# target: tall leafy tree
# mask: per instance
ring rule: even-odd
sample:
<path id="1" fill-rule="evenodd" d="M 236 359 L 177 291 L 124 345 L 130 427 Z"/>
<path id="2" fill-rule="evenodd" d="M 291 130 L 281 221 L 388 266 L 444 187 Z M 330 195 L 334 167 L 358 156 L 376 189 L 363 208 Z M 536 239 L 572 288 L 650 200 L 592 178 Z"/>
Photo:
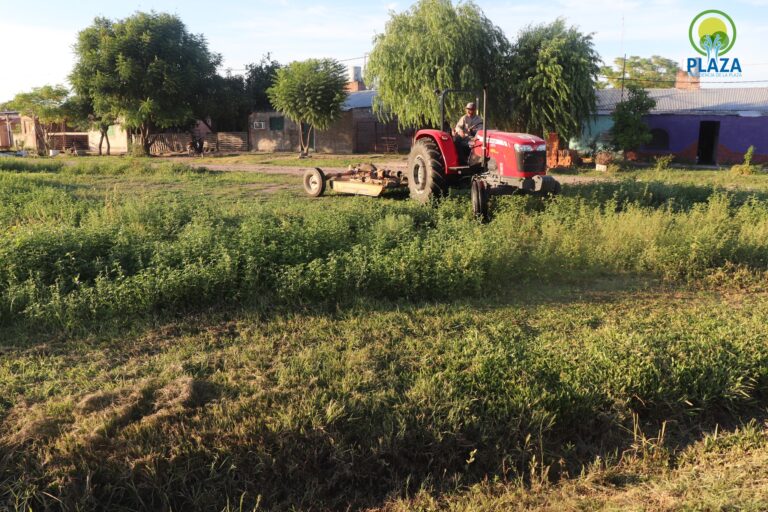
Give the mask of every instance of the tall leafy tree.
<path id="1" fill-rule="evenodd" d="M 582 33 L 574 27 L 567 27 L 564 19 L 560 18 L 551 23 L 528 27 L 521 32 L 513 47 L 511 68 L 512 75 L 511 84 L 514 100 L 514 120 L 517 128 L 536 134 L 555 132 L 566 139 L 579 133 L 582 124 L 596 111 L 595 84 L 598 75 L 600 58 L 595 49 L 591 35 Z"/>
<path id="2" fill-rule="evenodd" d="M 276 76 L 278 70 L 281 66 L 278 61 L 272 59 L 271 54 L 267 52 L 258 63 L 251 63 L 246 66 L 245 81 L 246 94 L 250 102 L 250 108 L 256 111 L 264 111 L 274 109 L 273 105 L 270 103 L 267 91 L 274 83 Z"/>
<path id="3" fill-rule="evenodd" d="M 247 122 L 250 111 L 250 100 L 246 91 L 245 80 L 242 75 L 233 75 L 228 73 L 224 76 L 217 75 L 212 79 L 209 91 L 198 101 L 201 106 L 199 118 L 205 122 L 212 131 L 244 131 L 247 127 Z"/>
<path id="4" fill-rule="evenodd" d="M 107 113 L 118 118 L 129 128 L 135 131 L 143 150 L 148 153 L 154 140 L 152 132 L 159 129 L 188 125 L 200 114 L 203 99 L 209 92 L 221 59 L 220 55 L 210 52 L 204 36 L 189 33 L 183 22 L 176 15 L 140 12 L 119 21 L 96 18 L 93 24 L 79 33 L 75 47 L 77 62 L 70 78 L 77 92 L 90 97 L 96 112 Z"/>
<path id="5" fill-rule="evenodd" d="M 233 75 L 228 72 L 223 76 L 216 75 L 211 83 L 208 94 L 200 98 L 201 111 L 200 118 L 214 131 L 242 131 L 247 129 L 248 117 L 252 111 L 264 111 L 273 109 L 267 94 L 267 89 L 272 86 L 276 77 L 276 71 L 281 67 L 277 61 L 272 60 L 270 54 L 265 54 L 259 62 L 246 65 L 246 71 L 244 75 Z"/>
<path id="6" fill-rule="evenodd" d="M 377 101 L 373 108 L 383 119 L 396 116 L 401 127 L 439 126 L 440 116 L 436 89 L 457 89 L 480 90 L 487 84 L 489 88 L 489 107 L 497 123 L 509 119 L 509 57 L 511 46 L 504 33 L 487 18 L 479 7 L 471 1 L 455 5 L 449 0 L 420 0 L 406 12 L 391 15 L 384 33 L 376 36 L 366 69 L 366 82 L 377 88 Z M 457 118 L 468 98 L 456 95 L 448 98 L 447 111 Z"/>
<path id="7" fill-rule="evenodd" d="M 301 151 L 302 156 L 307 156 L 313 129 L 326 130 L 341 116 L 341 107 L 347 96 L 345 91 L 346 79 L 344 66 L 332 59 L 309 59 L 309 60 L 293 62 L 277 71 L 275 84 L 267 90 L 269 100 L 276 109 L 298 124 L 299 128 Z"/>
<path id="8" fill-rule="evenodd" d="M 615 88 L 622 88 L 622 81 L 624 86 L 634 85 L 644 88 L 666 88 L 673 87 L 679 67 L 675 61 L 655 54 L 649 58 L 644 58 L 637 56 L 631 56 L 625 60 L 623 57 L 615 58 L 613 66 L 604 66 L 599 70 L 605 80 L 598 83 L 599 88 L 609 86 Z"/>
<path id="9" fill-rule="evenodd" d="M 614 124 L 611 131 L 612 141 L 615 147 L 624 151 L 634 150 L 651 140 L 650 130 L 643 119 L 656 105 L 655 99 L 649 97 L 648 92 L 631 83 L 628 87 L 628 95 L 627 99 L 617 104 L 612 116 Z"/>
<path id="10" fill-rule="evenodd" d="M 64 107 L 70 91 L 62 85 L 46 85 L 41 87 L 34 88 L 29 92 L 19 93 L 10 101 L 5 104 L 3 108 L 17 111 L 21 114 L 32 118 L 36 126 L 38 148 L 47 151 L 50 146 L 48 134 L 56 124 L 64 125 L 67 117 L 67 111 Z"/>

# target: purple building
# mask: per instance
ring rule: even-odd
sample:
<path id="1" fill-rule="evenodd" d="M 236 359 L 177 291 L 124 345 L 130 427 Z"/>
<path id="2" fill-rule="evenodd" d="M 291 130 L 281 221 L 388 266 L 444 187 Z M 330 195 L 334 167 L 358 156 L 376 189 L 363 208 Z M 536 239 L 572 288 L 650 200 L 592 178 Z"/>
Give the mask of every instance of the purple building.
<path id="1" fill-rule="evenodd" d="M 686 86 L 667 89 L 647 89 L 649 96 L 656 100 L 656 106 L 646 118 L 653 138 L 650 143 L 638 150 L 638 157 L 646 159 L 658 155 L 674 154 L 679 162 L 708 165 L 741 163 L 749 146 L 755 146 L 754 163 L 768 163 L 768 87 L 752 88 L 715 88 L 699 89 L 697 83 Z M 611 115 L 617 103 L 621 101 L 621 89 L 604 89 L 597 91 L 598 110 L 596 119 L 586 127 L 580 139 L 572 141 L 571 148 L 580 149 L 595 144 L 600 146 L 610 139 Z"/>

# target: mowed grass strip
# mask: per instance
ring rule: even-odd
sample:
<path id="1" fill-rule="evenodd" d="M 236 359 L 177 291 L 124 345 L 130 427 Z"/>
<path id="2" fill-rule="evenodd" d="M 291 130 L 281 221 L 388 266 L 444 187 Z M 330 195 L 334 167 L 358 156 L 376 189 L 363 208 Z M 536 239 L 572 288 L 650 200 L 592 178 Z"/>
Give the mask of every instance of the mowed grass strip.
<path id="1" fill-rule="evenodd" d="M 437 493 L 481 481 L 490 474 L 514 483 L 574 474 L 599 457 L 614 464 L 626 450 L 639 450 L 635 425 L 653 438 L 666 420 L 668 456 L 657 456 L 658 469 L 668 464 L 680 438 L 701 422 L 728 421 L 763 405 L 768 378 L 768 308 L 765 294 L 715 291 L 686 292 L 640 283 L 633 289 L 622 281 L 619 286 L 552 288 L 529 291 L 521 301 L 461 301 L 439 305 L 398 305 L 388 302 L 364 302 L 335 313 L 236 314 L 176 321 L 144 332 L 83 337 L 24 348 L 7 348 L 0 368 L 5 414 L 0 440 L 5 464 L 0 487 L 21 505 L 54 505 L 49 494 L 69 504 L 92 503 L 109 508 L 220 509 L 243 498 L 249 509 L 258 502 L 267 509 L 325 509 L 383 505 L 390 495 L 425 489 Z"/>

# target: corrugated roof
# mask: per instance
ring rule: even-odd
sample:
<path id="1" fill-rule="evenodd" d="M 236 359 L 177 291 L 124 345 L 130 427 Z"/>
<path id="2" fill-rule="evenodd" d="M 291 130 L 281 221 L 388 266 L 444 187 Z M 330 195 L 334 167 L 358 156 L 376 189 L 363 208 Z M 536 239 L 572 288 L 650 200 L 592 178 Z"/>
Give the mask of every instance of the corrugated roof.
<path id="1" fill-rule="evenodd" d="M 342 106 L 342 110 L 346 111 L 357 108 L 371 108 L 374 99 L 376 95 L 376 90 L 366 90 L 364 91 L 358 91 L 349 93 L 345 102 Z"/>
<path id="2" fill-rule="evenodd" d="M 729 114 L 768 115 L 768 86 L 758 88 L 713 88 L 693 90 L 667 89 L 646 89 L 650 97 L 656 100 L 656 107 L 650 112 L 654 114 L 677 113 L 707 113 L 723 115 Z M 621 101 L 621 89 L 603 89 L 596 92 L 598 114 L 609 115 L 615 108 L 616 104 Z"/>

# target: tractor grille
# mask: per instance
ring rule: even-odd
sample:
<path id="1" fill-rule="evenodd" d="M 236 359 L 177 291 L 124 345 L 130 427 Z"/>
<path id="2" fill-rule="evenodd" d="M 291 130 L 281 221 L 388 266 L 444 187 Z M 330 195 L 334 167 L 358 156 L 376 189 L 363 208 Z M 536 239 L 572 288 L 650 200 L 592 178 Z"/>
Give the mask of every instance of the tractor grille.
<path id="1" fill-rule="evenodd" d="M 533 151 L 531 152 L 527 152 L 519 153 L 521 162 L 521 167 L 524 173 L 538 173 L 546 171 L 546 151 Z"/>

